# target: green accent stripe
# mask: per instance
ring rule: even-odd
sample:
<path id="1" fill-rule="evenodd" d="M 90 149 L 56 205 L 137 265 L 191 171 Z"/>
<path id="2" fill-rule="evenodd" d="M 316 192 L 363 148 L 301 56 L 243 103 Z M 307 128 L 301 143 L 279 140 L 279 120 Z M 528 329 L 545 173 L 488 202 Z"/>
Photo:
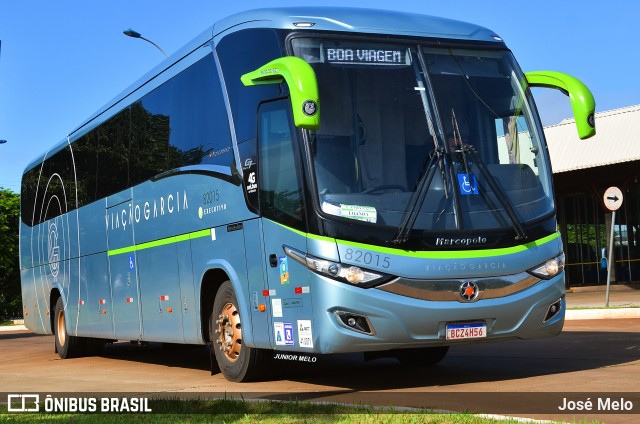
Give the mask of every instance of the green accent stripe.
<path id="1" fill-rule="evenodd" d="M 110 250 L 107 252 L 108 256 L 114 256 L 123 254 L 147 249 L 194 239 L 211 236 L 211 229 L 206 229 L 198 231 L 166 238 L 152 241 L 136 245 Z"/>
<path id="2" fill-rule="evenodd" d="M 381 247 L 347 241 L 337 240 L 337 243 L 362 249 L 367 249 L 382 253 L 415 258 L 434 259 L 466 259 L 483 258 L 497 256 L 503 256 L 523 252 L 550 242 L 560 237 L 560 234 L 557 232 L 543 238 L 521 245 L 505 248 L 474 250 L 444 251 L 409 251 L 405 250 Z"/>
<path id="3" fill-rule="evenodd" d="M 553 241 L 560 237 L 560 233 L 556 232 L 540 239 L 521 245 L 505 248 L 474 250 L 444 251 L 411 251 L 384 247 L 330 238 L 302 232 L 275 222 L 269 221 L 286 229 L 313 240 L 335 242 L 340 245 L 354 247 L 360 249 L 364 249 L 389 255 L 394 255 L 414 258 L 431 259 L 470 259 L 509 255 L 526 251 Z"/>
<path id="4" fill-rule="evenodd" d="M 505 248 L 474 250 L 446 251 L 411 251 L 384 247 L 336 239 L 303 232 L 293 228 L 272 221 L 268 221 L 285 229 L 293 232 L 303 237 L 319 241 L 335 243 L 346 246 L 369 250 L 383 254 L 425 259 L 463 259 L 484 258 L 488 257 L 509 255 L 522 252 L 545 244 L 554 241 L 560 237 L 560 233 L 556 232 L 540 239 L 521 245 Z M 137 245 L 129 246 L 108 251 L 108 256 L 114 256 L 194 239 L 211 236 L 211 228 L 194 232 L 148 242 Z"/>

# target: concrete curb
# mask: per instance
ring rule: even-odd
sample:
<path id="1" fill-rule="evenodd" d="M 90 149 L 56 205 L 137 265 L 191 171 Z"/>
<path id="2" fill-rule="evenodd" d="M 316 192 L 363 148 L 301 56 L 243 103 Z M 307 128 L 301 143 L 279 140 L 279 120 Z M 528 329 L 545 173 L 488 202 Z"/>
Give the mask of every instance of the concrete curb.
<path id="1" fill-rule="evenodd" d="M 574 310 L 570 309 L 566 311 L 565 320 L 577 320 L 600 319 L 617 319 L 640 318 L 640 308 L 619 308 L 617 309 L 586 309 Z"/>
<path id="2" fill-rule="evenodd" d="M 0 326 L 0 333 L 3 332 L 25 331 L 29 330 L 23 325 L 10 325 L 6 326 Z"/>

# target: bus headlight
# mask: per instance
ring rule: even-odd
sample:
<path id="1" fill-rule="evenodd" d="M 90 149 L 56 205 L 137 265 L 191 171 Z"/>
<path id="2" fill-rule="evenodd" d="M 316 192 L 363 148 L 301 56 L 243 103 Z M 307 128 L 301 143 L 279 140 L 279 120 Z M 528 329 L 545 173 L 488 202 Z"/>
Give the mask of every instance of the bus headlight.
<path id="1" fill-rule="evenodd" d="M 318 258 L 285 245 L 283 248 L 285 253 L 291 258 L 304 265 L 313 272 L 326 276 L 339 281 L 365 288 L 370 288 L 388 282 L 394 277 L 387 274 L 360 268 L 361 267 L 338 263 Z"/>
<path id="2" fill-rule="evenodd" d="M 537 277 L 544 279 L 550 279 L 554 277 L 563 271 L 565 263 L 565 256 L 563 252 L 561 254 L 530 270 L 528 272 Z"/>

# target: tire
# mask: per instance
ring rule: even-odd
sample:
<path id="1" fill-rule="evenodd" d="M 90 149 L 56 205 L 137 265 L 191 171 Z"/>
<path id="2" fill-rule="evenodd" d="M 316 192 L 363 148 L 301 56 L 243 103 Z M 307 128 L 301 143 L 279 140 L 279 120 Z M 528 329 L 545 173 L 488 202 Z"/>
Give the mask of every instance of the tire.
<path id="1" fill-rule="evenodd" d="M 56 351 L 61 359 L 64 359 L 84 356 L 86 351 L 86 340 L 82 338 L 68 335 L 66 321 L 66 316 L 63 303 L 62 298 L 58 298 L 55 306 L 54 325 L 55 345 Z"/>
<path id="2" fill-rule="evenodd" d="M 403 365 L 415 367 L 423 367 L 432 366 L 440 362 L 446 355 L 449 349 L 449 346 L 438 346 L 436 347 L 432 347 L 408 349 L 400 349 L 393 351 L 393 354 L 399 361 Z"/>
<path id="3" fill-rule="evenodd" d="M 239 305 L 230 281 L 225 281 L 221 286 L 216 294 L 209 320 L 209 339 L 213 342 L 211 348 L 214 352 L 216 361 L 221 372 L 228 381 L 238 382 L 255 381 L 262 378 L 266 375 L 268 356 L 265 351 L 243 345 L 242 336 L 242 324 L 240 320 Z"/>

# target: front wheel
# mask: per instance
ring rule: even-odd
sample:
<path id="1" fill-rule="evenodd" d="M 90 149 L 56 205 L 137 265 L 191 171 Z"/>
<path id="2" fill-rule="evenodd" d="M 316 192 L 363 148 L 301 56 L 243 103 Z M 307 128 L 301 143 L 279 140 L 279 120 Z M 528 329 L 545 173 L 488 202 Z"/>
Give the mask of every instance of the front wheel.
<path id="1" fill-rule="evenodd" d="M 86 340 L 82 338 L 69 335 L 66 328 L 66 316 L 63 303 L 62 298 L 58 298 L 55 307 L 54 323 L 55 343 L 56 351 L 60 358 L 64 359 L 82 356 L 85 354 L 86 344 Z"/>
<path id="2" fill-rule="evenodd" d="M 267 370 L 266 362 L 268 358 L 265 352 L 256 348 L 251 348 L 243 344 L 242 333 L 242 325 L 237 299 L 230 281 L 225 281 L 217 292 L 209 320 L 210 339 L 213 343 L 212 348 L 219 368 L 227 380 L 237 382 L 254 381 L 264 376 Z"/>

